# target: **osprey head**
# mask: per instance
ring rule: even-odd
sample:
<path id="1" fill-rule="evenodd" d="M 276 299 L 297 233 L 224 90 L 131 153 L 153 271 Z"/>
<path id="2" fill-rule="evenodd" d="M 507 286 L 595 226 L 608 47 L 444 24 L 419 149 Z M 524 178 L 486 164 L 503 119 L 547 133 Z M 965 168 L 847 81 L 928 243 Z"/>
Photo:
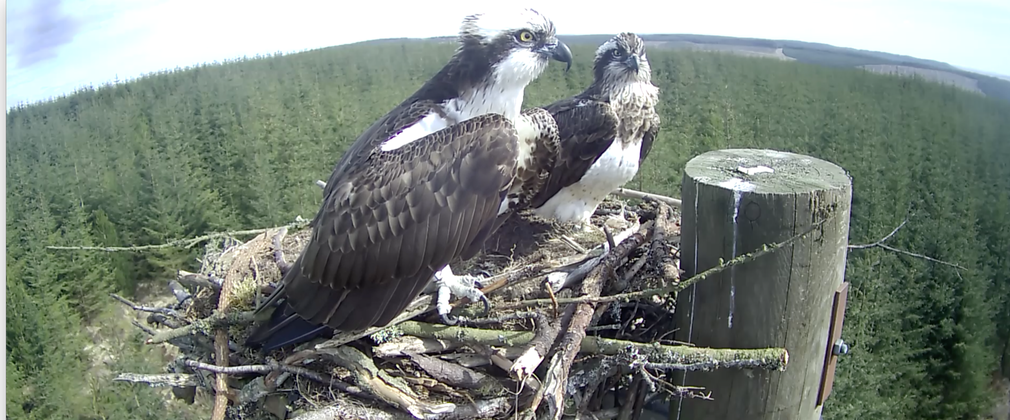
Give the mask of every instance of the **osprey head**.
<path id="1" fill-rule="evenodd" d="M 550 58 L 567 63 L 566 71 L 571 67 L 572 57 L 569 47 L 557 39 L 553 22 L 547 17 L 532 9 L 526 8 L 500 8 L 467 16 L 461 25 L 459 37 L 461 44 L 461 52 L 479 54 L 486 58 L 496 82 L 529 84 L 545 70 Z"/>
<path id="2" fill-rule="evenodd" d="M 596 80 L 631 81 L 637 80 L 647 82 L 651 79 L 651 68 L 647 60 L 644 41 L 634 33 L 624 32 L 615 36 L 600 46 L 597 50 L 594 63 L 594 72 Z"/>

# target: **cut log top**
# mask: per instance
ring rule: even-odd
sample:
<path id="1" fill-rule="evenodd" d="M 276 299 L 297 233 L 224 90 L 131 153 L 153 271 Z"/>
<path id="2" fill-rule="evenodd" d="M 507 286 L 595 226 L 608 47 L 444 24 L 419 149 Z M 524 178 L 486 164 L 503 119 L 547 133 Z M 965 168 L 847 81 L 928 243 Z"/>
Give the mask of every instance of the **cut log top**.
<path id="1" fill-rule="evenodd" d="M 837 165 L 817 158 L 786 152 L 763 149 L 728 149 L 708 152 L 698 156 L 688 162 L 685 168 L 685 175 L 698 183 L 717 186 L 730 190 L 749 192 L 760 194 L 791 194 L 848 188 L 850 181 L 847 172 Z"/>

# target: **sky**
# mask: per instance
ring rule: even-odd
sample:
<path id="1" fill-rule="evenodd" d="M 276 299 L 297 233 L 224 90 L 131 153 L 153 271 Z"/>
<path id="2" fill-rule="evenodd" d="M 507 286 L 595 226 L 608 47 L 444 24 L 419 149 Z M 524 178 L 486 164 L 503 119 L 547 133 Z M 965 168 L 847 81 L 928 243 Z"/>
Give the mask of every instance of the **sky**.
<path id="1" fill-rule="evenodd" d="M 480 10 L 461 0 L 390 1 L 224 0 L 8 0 L 6 19 L 6 89 L 8 109 L 21 102 L 33 102 L 72 92 L 77 87 L 133 78 L 155 71 L 253 55 L 300 51 L 379 38 L 455 35 L 463 17 Z M 796 40 L 893 53 L 936 60 L 977 71 L 1010 75 L 1010 0 L 851 0 L 843 1 L 791 0 L 623 1 L 600 8 L 588 7 L 592 2 L 584 0 L 550 0 L 531 5 L 553 20 L 560 35 L 611 34 L 626 31 L 641 33 L 681 33 Z"/>

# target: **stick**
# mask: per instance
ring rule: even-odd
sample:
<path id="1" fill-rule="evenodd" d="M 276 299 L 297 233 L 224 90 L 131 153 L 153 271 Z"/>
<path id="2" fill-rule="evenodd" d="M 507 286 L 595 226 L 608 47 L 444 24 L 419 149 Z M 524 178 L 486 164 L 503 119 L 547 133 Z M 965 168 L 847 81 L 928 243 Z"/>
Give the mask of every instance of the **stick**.
<path id="1" fill-rule="evenodd" d="M 893 252 L 949 266 L 961 270 L 968 271 L 965 267 L 921 254 L 895 248 L 885 244 L 884 243 L 896 234 L 907 222 L 908 219 L 906 216 L 906 219 L 887 235 L 874 243 L 868 244 L 847 245 L 849 249 L 858 249 L 881 248 Z"/>
<path id="2" fill-rule="evenodd" d="M 284 260 L 283 240 L 287 233 L 287 226 L 279 230 L 272 239 L 272 245 L 274 249 L 274 260 L 282 276 L 288 272 L 292 265 Z"/>
<path id="3" fill-rule="evenodd" d="M 185 360 L 184 364 L 189 367 L 219 374 L 230 374 L 234 375 L 245 374 L 265 374 L 273 372 L 285 372 L 305 377 L 317 382 L 333 386 L 351 395 L 369 397 L 361 389 L 334 378 L 319 373 L 306 368 L 277 363 L 273 362 L 268 364 L 254 365 L 247 365 L 223 367 L 192 360 Z"/>
<path id="4" fill-rule="evenodd" d="M 242 230 L 221 232 L 217 232 L 193 238 L 187 238 L 174 240 L 163 244 L 154 244 L 137 246 L 117 247 L 72 246 L 46 246 L 47 249 L 58 250 L 79 250 L 92 251 L 113 252 L 128 251 L 133 252 L 167 248 L 180 246 L 187 249 L 192 247 L 201 242 L 217 238 L 259 234 L 275 229 L 284 227 L 296 229 L 309 225 L 309 221 L 299 218 L 295 222 L 282 226 L 260 229 Z"/>
<path id="5" fill-rule="evenodd" d="M 547 355 L 549 349 L 557 338 L 560 332 L 560 323 L 558 319 L 550 320 L 541 313 L 537 313 L 534 318 L 536 325 L 536 330 L 533 338 L 528 345 L 529 347 L 516 359 L 509 371 L 510 376 L 520 381 L 524 381 L 529 376 L 536 370 Z"/>
<path id="6" fill-rule="evenodd" d="M 389 411 L 382 407 L 371 407 L 339 400 L 336 404 L 300 415 L 292 420 L 322 420 L 345 419 L 396 420 L 402 420 L 411 419 L 412 417 L 402 413 Z M 471 404 L 457 406 L 453 412 L 428 418 L 440 420 L 463 420 L 496 418 L 511 410 L 510 397 L 499 397 L 485 400 L 478 400 Z"/>
<path id="7" fill-rule="evenodd" d="M 229 387 L 227 383 L 227 373 L 224 371 L 219 371 L 216 376 L 215 387 L 215 400 L 211 420 L 224 420 L 227 408 L 228 402 Z M 218 366 L 225 368 L 228 366 L 229 350 L 228 345 L 229 339 L 227 329 L 219 327 L 215 330 L 214 346 L 215 360 Z M 234 280 L 230 269 L 224 279 L 218 299 L 217 311 L 224 314 L 228 308 L 232 288 L 233 290 Z"/>
<path id="8" fill-rule="evenodd" d="M 113 379 L 114 382 L 147 383 L 151 386 L 165 386 L 178 387 L 197 386 L 199 383 L 194 374 L 148 374 L 126 373 L 122 373 Z"/>
<path id="9" fill-rule="evenodd" d="M 666 196 L 633 190 L 625 188 L 619 188 L 610 194 L 626 198 L 643 199 L 652 199 L 666 204 L 672 207 L 678 208 L 682 208 L 682 201 L 678 199 Z"/>
<path id="10" fill-rule="evenodd" d="M 558 346 L 558 350 L 552 358 L 548 369 L 549 373 L 544 385 L 549 417 L 559 420 L 564 412 L 564 402 L 571 366 L 586 336 L 585 329 L 589 326 L 595 311 L 595 303 L 578 303 L 570 322 Z M 600 264 L 592 270 L 582 283 L 578 295 L 590 297 L 598 297 L 602 291 L 606 280 L 614 270 L 615 266 L 633 250 L 637 248 L 651 236 L 652 229 L 646 229 L 646 233 L 637 232 L 624 241 L 619 246 L 615 246 L 612 239 L 608 237 L 611 252 L 604 254 Z"/>
<path id="11" fill-rule="evenodd" d="M 172 317 L 179 320 L 185 320 L 184 316 L 176 311 L 168 308 L 151 307 L 139 305 L 129 300 L 114 293 L 110 293 L 110 296 L 134 310 L 140 311 L 142 312 L 157 313 Z"/>
<path id="12" fill-rule="evenodd" d="M 433 378 L 441 382 L 457 387 L 476 390 L 483 395 L 498 395 L 505 389 L 495 378 L 462 366 L 433 357 L 417 354 L 410 354 L 410 359 Z"/>

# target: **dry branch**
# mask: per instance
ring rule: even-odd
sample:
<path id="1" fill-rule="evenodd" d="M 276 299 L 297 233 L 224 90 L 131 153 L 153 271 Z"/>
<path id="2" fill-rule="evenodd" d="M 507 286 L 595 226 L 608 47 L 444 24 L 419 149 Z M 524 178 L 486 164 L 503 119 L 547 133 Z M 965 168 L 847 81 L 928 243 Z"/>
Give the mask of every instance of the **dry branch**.
<path id="1" fill-rule="evenodd" d="M 110 293 L 110 296 L 134 310 L 143 312 L 156 313 L 162 314 L 179 320 L 183 320 L 186 318 L 177 311 L 169 308 L 152 307 L 139 305 L 129 300 L 114 293 Z"/>
<path id="2" fill-rule="evenodd" d="M 675 208 L 680 208 L 682 205 L 682 201 L 678 199 L 666 196 L 643 192 L 625 188 L 619 188 L 611 194 L 621 197 L 639 199 L 652 199 L 663 203 Z"/>
<path id="3" fill-rule="evenodd" d="M 112 380 L 118 382 L 145 383 L 151 386 L 166 386 L 175 387 L 198 386 L 199 382 L 193 374 L 146 374 L 122 373 Z"/>
<path id="4" fill-rule="evenodd" d="M 453 386 L 469 389 L 480 390 L 480 394 L 489 395 L 500 394 L 504 389 L 500 383 L 492 377 L 465 367 L 433 357 L 417 354 L 409 354 L 410 359 L 435 379 Z"/>
<path id="5" fill-rule="evenodd" d="M 864 244 L 848 245 L 848 248 L 857 250 L 861 249 L 880 248 L 889 251 L 941 264 L 961 270 L 967 270 L 966 268 L 960 265 L 944 261 L 918 253 L 911 252 L 906 250 L 895 248 L 885 244 L 886 241 L 890 239 L 901 229 L 905 226 L 909 219 L 906 217 L 900 224 L 887 235 L 875 242 L 868 244 Z"/>
<path id="6" fill-rule="evenodd" d="M 564 399 L 571 367 L 586 335 L 585 331 L 593 317 L 596 305 L 592 303 L 578 303 L 576 307 L 556 352 L 548 366 L 549 373 L 545 384 L 545 395 L 548 406 L 549 417 L 556 420 L 561 418 L 564 410 Z M 580 287 L 579 296 L 598 297 L 603 290 L 605 281 L 615 270 L 618 262 L 643 243 L 651 233 L 651 229 L 643 227 L 647 233 L 638 232 L 632 235 L 618 247 L 611 243 L 611 252 L 604 254 L 601 261 L 587 276 Z M 608 233 L 608 241 L 614 241 Z"/>
<path id="7" fill-rule="evenodd" d="M 509 371 L 510 376 L 519 380 L 523 381 L 533 373 L 547 355 L 549 349 L 559 335 L 561 330 L 559 320 L 555 319 L 551 320 L 541 313 L 536 313 L 534 319 L 536 322 L 536 328 L 533 339 L 528 344 L 527 348 L 514 362 Z"/>

